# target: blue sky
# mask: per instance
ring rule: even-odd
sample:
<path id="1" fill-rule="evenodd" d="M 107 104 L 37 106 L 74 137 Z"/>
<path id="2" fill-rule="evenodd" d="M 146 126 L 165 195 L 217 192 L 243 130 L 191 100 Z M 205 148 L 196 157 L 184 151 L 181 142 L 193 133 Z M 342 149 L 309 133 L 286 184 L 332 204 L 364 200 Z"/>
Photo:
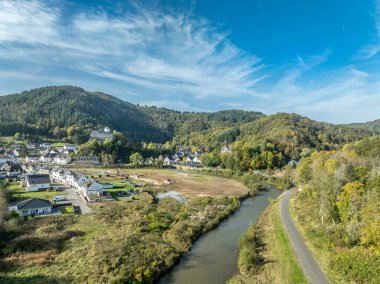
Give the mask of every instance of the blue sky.
<path id="1" fill-rule="evenodd" d="M 108 1 L 28 1 L 0 0 L 0 94 L 4 95 L 46 85 L 76 85 L 92 91 L 102 91 L 134 103 L 162 106 L 178 110 L 201 111 L 212 111 L 235 108 L 261 111 L 268 114 L 279 112 L 295 112 L 318 120 L 340 123 L 366 121 L 380 118 L 380 1 L 338 0 L 322 0 L 316 1 L 294 0 L 283 1 L 267 0 L 209 0 L 187 1 L 182 0 Z"/>

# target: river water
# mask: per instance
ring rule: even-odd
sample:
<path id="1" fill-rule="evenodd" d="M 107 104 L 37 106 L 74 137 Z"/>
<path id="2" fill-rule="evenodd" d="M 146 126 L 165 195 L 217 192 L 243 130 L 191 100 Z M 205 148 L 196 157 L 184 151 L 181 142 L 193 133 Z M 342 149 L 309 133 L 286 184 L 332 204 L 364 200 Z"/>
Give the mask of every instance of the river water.
<path id="1" fill-rule="evenodd" d="M 280 191 L 274 189 L 270 189 L 264 192 L 261 192 L 253 198 L 249 198 L 243 201 L 240 208 L 226 219 L 219 224 L 218 227 L 200 237 L 193 245 L 191 250 L 185 254 L 177 265 L 160 279 L 159 284 L 177 283 L 180 284 L 223 284 L 238 272 L 237 262 L 239 249 L 238 242 L 242 233 L 247 230 L 251 223 L 256 223 L 263 210 L 269 205 L 269 199 L 279 197 Z"/>

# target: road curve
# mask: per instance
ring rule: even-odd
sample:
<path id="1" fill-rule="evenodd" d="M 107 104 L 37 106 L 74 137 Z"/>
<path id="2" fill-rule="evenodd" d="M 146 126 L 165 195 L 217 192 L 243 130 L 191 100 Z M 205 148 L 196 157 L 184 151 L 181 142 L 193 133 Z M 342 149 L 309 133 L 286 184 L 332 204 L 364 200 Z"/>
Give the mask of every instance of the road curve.
<path id="1" fill-rule="evenodd" d="M 297 230 L 290 215 L 289 208 L 289 200 L 293 190 L 289 190 L 284 193 L 281 199 L 279 209 L 280 217 L 283 225 L 287 233 L 294 250 L 301 265 L 303 271 L 305 275 L 312 284 L 326 284 L 330 283 L 322 271 L 319 265 L 316 261 L 311 253 L 306 246 L 303 239 Z"/>

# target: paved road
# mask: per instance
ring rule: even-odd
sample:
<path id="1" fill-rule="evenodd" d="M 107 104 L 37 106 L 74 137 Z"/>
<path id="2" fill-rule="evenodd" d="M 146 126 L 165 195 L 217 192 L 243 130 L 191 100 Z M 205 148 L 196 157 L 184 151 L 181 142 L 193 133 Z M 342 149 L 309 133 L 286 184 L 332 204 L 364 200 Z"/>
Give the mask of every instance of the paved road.
<path id="1" fill-rule="evenodd" d="M 59 183 L 55 183 L 54 186 L 57 187 L 61 187 L 65 189 L 65 200 L 57 203 L 64 203 L 71 202 L 75 209 L 81 211 L 77 213 L 86 214 L 93 212 L 92 211 L 92 209 L 88 206 L 84 202 L 79 195 L 76 195 L 75 190 L 72 188 L 65 185 Z M 58 196 L 61 193 L 57 193 Z"/>
<path id="2" fill-rule="evenodd" d="M 289 208 L 289 201 L 292 191 L 290 190 L 285 192 L 281 200 L 280 207 L 280 217 L 284 226 L 288 233 L 289 238 L 293 246 L 295 252 L 300 262 L 305 275 L 309 279 L 310 283 L 315 284 L 328 284 L 329 282 L 321 270 L 319 265 L 316 261 L 311 253 L 306 246 L 304 240 L 298 232 L 296 228 L 290 215 Z"/>

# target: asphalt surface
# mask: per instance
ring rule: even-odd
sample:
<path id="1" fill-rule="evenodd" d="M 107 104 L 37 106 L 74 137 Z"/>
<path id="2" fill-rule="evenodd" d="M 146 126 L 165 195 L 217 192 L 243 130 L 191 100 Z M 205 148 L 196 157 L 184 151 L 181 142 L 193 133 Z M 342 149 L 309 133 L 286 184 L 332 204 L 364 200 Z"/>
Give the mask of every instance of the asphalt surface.
<path id="1" fill-rule="evenodd" d="M 305 275 L 312 284 L 324 284 L 330 283 L 325 276 L 320 267 L 311 253 L 306 246 L 303 239 L 297 230 L 290 215 L 289 208 L 289 201 L 292 191 L 290 190 L 284 193 L 283 197 L 280 202 L 280 217 L 285 228 L 294 250 L 300 263 L 302 268 Z"/>
<path id="2" fill-rule="evenodd" d="M 59 183 L 55 183 L 54 186 L 57 187 L 61 187 L 65 189 L 64 193 L 65 197 L 65 199 L 66 200 L 57 202 L 57 204 L 71 202 L 74 207 L 76 211 L 76 213 L 83 214 L 87 214 L 92 212 L 91 208 L 85 204 L 85 203 L 81 198 L 80 196 L 76 194 L 74 189 L 65 185 Z M 61 195 L 61 193 L 57 191 L 57 195 Z"/>

